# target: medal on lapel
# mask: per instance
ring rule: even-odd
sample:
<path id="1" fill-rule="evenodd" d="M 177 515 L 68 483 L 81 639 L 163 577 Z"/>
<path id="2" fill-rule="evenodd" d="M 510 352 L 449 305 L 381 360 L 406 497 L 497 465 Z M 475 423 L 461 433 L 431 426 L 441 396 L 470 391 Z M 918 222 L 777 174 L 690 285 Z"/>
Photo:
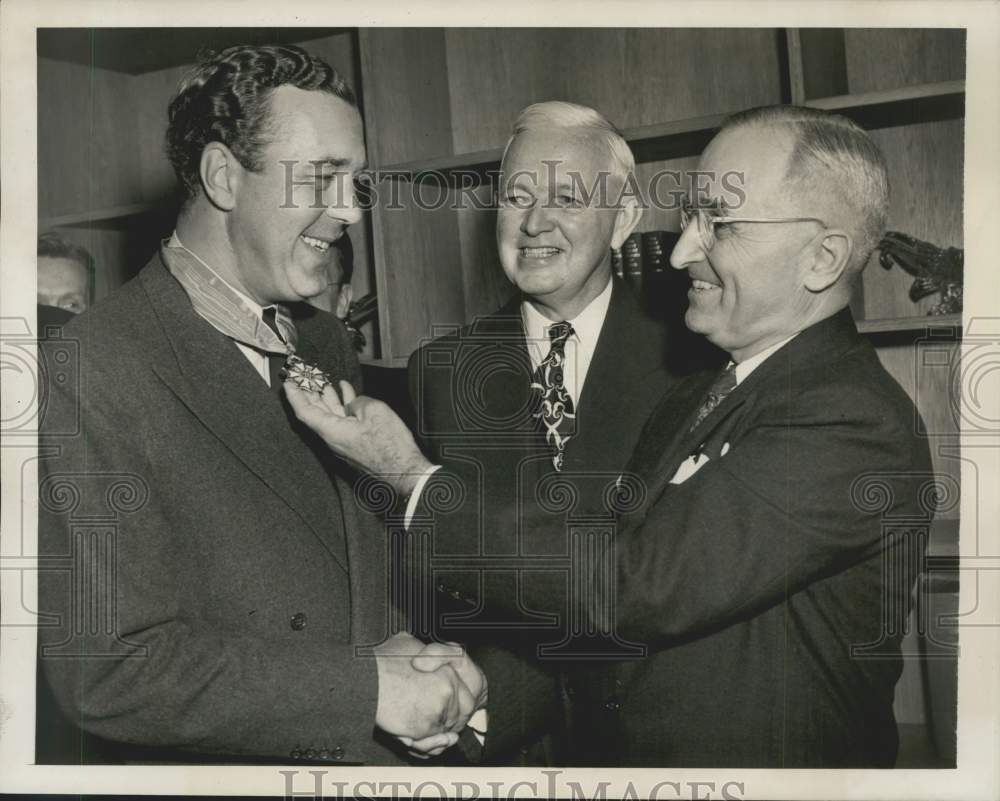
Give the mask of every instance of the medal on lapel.
<path id="1" fill-rule="evenodd" d="M 322 370 L 316 366 L 308 363 L 292 352 L 287 358 L 281 373 L 281 379 L 294 382 L 298 388 L 308 392 L 321 393 L 325 387 L 332 384 L 330 377 Z"/>

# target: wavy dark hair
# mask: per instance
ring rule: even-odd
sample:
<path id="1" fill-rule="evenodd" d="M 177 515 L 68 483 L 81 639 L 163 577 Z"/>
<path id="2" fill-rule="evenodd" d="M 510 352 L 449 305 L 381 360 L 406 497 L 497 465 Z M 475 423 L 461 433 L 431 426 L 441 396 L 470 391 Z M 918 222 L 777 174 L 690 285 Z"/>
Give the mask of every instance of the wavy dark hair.
<path id="1" fill-rule="evenodd" d="M 327 92 L 357 107 L 355 95 L 339 73 L 325 61 L 294 45 L 238 45 L 216 53 L 207 53 L 182 81 L 176 95 L 169 104 L 166 149 L 168 157 L 188 199 L 196 197 L 200 191 L 199 163 L 204 147 L 211 142 L 221 142 L 229 148 L 244 168 L 254 171 L 262 169 L 262 150 L 270 140 L 275 127 L 269 113 L 271 92 L 279 86 L 290 85 L 301 89 Z"/>

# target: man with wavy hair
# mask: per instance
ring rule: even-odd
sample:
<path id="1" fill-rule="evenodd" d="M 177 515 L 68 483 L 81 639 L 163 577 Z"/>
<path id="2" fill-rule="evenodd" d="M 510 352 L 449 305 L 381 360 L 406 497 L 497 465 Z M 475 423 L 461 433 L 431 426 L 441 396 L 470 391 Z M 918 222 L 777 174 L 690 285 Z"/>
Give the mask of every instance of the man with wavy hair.
<path id="1" fill-rule="evenodd" d="M 172 235 L 135 279 L 66 328 L 63 337 L 79 342 L 79 386 L 53 386 L 42 439 L 59 454 L 46 460 L 42 470 L 40 540 L 43 557 L 89 553 L 78 524 L 95 516 L 108 523 L 101 559 L 73 574 L 43 573 L 39 608 L 61 624 L 41 631 L 41 665 L 62 710 L 88 734 L 71 760 L 117 760 L 299 761 L 389 764 L 400 761 L 395 737 L 423 743 L 425 752 L 451 744 L 486 690 L 476 667 L 460 660 L 428 673 L 410 664 L 422 643 L 387 629 L 386 564 L 380 525 L 355 498 L 344 469 L 289 412 L 279 386 L 288 372 L 305 382 L 322 370 L 334 379 L 360 380 L 357 357 L 341 321 L 300 302 L 326 289 L 331 251 L 347 227 L 360 219 L 352 181 L 366 163 L 361 120 L 352 91 L 330 65 L 293 46 L 238 46 L 204 59 L 184 81 L 169 108 L 167 151 L 186 196 Z M 94 601 L 100 625 L 81 625 Z"/>

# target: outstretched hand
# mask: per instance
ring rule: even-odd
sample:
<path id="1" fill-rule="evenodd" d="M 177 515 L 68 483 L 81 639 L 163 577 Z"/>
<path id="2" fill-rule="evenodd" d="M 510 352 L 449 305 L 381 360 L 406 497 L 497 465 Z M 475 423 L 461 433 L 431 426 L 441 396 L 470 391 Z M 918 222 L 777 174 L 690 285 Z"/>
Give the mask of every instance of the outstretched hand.
<path id="1" fill-rule="evenodd" d="M 332 385 L 326 386 L 321 393 L 307 391 L 286 380 L 284 388 L 290 404 L 298 419 L 318 434 L 333 451 L 361 469 L 386 480 L 404 496 L 410 495 L 419 478 L 432 466 L 417 446 L 409 429 L 388 405 L 378 400 L 364 396 L 357 396 L 349 382 L 339 381 L 341 397 Z"/>

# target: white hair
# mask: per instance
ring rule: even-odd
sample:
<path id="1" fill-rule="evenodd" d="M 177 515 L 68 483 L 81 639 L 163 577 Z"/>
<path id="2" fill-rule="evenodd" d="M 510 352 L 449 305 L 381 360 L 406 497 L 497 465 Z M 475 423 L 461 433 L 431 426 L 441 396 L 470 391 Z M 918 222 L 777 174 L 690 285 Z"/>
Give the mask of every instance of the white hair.
<path id="1" fill-rule="evenodd" d="M 597 111 L 589 107 L 564 101 L 547 101 L 530 105 L 521 111 L 514 123 L 511 135 L 506 144 L 501 162 L 505 160 L 511 144 L 518 135 L 527 131 L 561 129 L 591 136 L 605 144 L 609 153 L 609 162 L 612 174 L 625 181 L 634 173 L 635 161 L 633 153 L 618 128 Z"/>
<path id="2" fill-rule="evenodd" d="M 852 255 L 850 267 L 857 272 L 862 269 L 885 232 L 889 206 L 889 178 L 884 156 L 868 133 L 853 121 L 841 115 L 818 109 L 786 105 L 747 109 L 724 120 L 722 132 L 754 125 L 769 126 L 777 130 L 785 130 L 792 136 L 793 144 L 785 178 L 798 187 L 802 196 L 811 194 L 835 195 L 841 199 L 841 205 L 848 212 L 855 236 L 855 251 Z"/>

